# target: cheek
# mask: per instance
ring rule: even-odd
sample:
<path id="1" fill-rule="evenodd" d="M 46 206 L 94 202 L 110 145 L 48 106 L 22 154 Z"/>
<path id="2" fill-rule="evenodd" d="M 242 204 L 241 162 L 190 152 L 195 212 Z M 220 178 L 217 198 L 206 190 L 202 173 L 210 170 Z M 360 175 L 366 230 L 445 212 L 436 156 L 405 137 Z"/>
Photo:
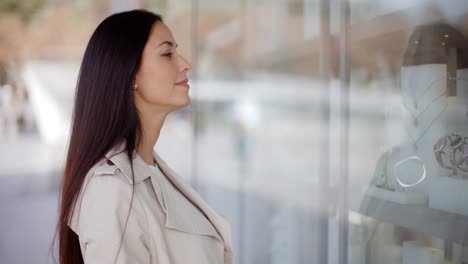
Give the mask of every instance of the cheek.
<path id="1" fill-rule="evenodd" d="M 159 84 L 163 85 L 165 83 L 170 83 L 174 84 L 177 72 L 176 66 L 172 63 L 168 61 L 165 61 L 165 59 L 161 59 L 153 62 L 149 64 L 146 64 L 144 69 L 145 79 L 151 83 L 155 84 Z"/>
<path id="2" fill-rule="evenodd" d="M 168 62 L 161 61 L 159 62 L 154 62 L 150 64 L 147 64 L 141 69 L 140 80 L 142 83 L 143 92 L 149 97 L 157 97 L 167 95 L 170 93 L 176 81 L 177 75 L 177 71 L 174 65 Z"/>
<path id="3" fill-rule="evenodd" d="M 140 87 L 139 92 L 145 101 L 155 102 L 164 101 L 171 96 L 175 84 L 177 80 L 177 68 L 172 62 L 168 61 L 164 61 L 165 59 L 156 61 L 143 63 L 138 76 L 138 82 Z"/>

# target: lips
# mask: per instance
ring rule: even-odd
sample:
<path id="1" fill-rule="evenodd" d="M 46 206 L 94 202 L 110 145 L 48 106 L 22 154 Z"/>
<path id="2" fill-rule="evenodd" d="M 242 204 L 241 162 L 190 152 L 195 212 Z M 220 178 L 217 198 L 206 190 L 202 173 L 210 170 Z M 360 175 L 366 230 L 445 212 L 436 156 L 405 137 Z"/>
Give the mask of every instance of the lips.
<path id="1" fill-rule="evenodd" d="M 184 79 L 183 81 L 175 83 L 175 85 L 182 86 L 188 88 L 189 88 L 188 81 L 188 79 Z"/>

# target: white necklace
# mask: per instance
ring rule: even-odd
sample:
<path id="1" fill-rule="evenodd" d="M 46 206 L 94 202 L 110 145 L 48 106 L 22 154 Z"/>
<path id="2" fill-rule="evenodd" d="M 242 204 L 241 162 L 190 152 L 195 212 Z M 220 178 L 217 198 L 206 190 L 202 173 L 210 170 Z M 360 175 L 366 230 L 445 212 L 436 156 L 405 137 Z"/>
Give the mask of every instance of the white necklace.
<path id="1" fill-rule="evenodd" d="M 418 149 L 417 145 L 419 141 L 429 130 L 432 126 L 435 121 L 439 118 L 448 106 L 448 101 L 444 106 L 435 117 L 436 118 L 433 118 L 429 124 L 424 130 L 417 138 L 413 138 L 406 125 L 405 128 L 405 129 L 408 135 L 411 139 L 413 143 L 412 142 L 412 147 L 414 151 L 417 151 Z"/>
<path id="2" fill-rule="evenodd" d="M 446 92 L 443 92 L 435 98 L 422 110 L 418 112 L 415 111 L 413 111 L 417 113 L 413 114 L 412 112 L 406 105 L 403 100 L 403 105 L 410 115 L 412 116 L 413 124 L 414 127 L 418 127 L 419 125 L 419 117 L 428 110 L 433 103 L 446 94 Z"/>
<path id="3" fill-rule="evenodd" d="M 437 80 L 433 80 L 423 92 L 418 95 L 412 96 L 411 93 L 408 92 L 409 95 L 407 96 L 406 97 L 411 98 L 415 98 L 412 100 L 410 100 L 414 109 L 416 110 L 418 107 L 418 103 L 416 99 L 418 98 L 420 99 L 437 83 L 441 82 L 444 79 L 435 79 Z M 408 83 L 410 84 L 409 87 L 413 87 L 414 85 L 414 81 L 412 81 L 416 79 L 415 77 Z M 407 109 L 409 105 L 404 103 L 404 104 Z M 405 98 L 405 97 L 404 95 L 403 98 Z"/>

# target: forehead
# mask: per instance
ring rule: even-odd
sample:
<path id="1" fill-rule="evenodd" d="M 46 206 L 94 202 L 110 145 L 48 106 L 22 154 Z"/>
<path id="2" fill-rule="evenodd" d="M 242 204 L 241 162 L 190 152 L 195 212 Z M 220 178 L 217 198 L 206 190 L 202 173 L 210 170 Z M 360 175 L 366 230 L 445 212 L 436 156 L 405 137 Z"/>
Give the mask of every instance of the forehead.
<path id="1" fill-rule="evenodd" d="M 156 45 L 156 46 L 165 41 L 169 41 L 175 44 L 175 41 L 171 31 L 170 30 L 164 23 L 160 22 L 156 22 L 153 26 L 148 40 L 152 45 Z"/>

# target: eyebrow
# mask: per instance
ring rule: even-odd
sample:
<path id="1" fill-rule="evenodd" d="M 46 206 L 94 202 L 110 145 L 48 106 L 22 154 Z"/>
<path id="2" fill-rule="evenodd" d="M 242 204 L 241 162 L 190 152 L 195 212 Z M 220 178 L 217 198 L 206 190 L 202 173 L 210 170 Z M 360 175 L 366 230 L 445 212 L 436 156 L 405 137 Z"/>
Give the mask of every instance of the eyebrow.
<path id="1" fill-rule="evenodd" d="M 178 45 L 176 44 L 174 45 L 174 43 L 170 41 L 164 41 L 158 45 L 158 47 L 163 45 L 166 44 L 172 47 L 174 47 L 175 46 L 177 49 Z"/>

